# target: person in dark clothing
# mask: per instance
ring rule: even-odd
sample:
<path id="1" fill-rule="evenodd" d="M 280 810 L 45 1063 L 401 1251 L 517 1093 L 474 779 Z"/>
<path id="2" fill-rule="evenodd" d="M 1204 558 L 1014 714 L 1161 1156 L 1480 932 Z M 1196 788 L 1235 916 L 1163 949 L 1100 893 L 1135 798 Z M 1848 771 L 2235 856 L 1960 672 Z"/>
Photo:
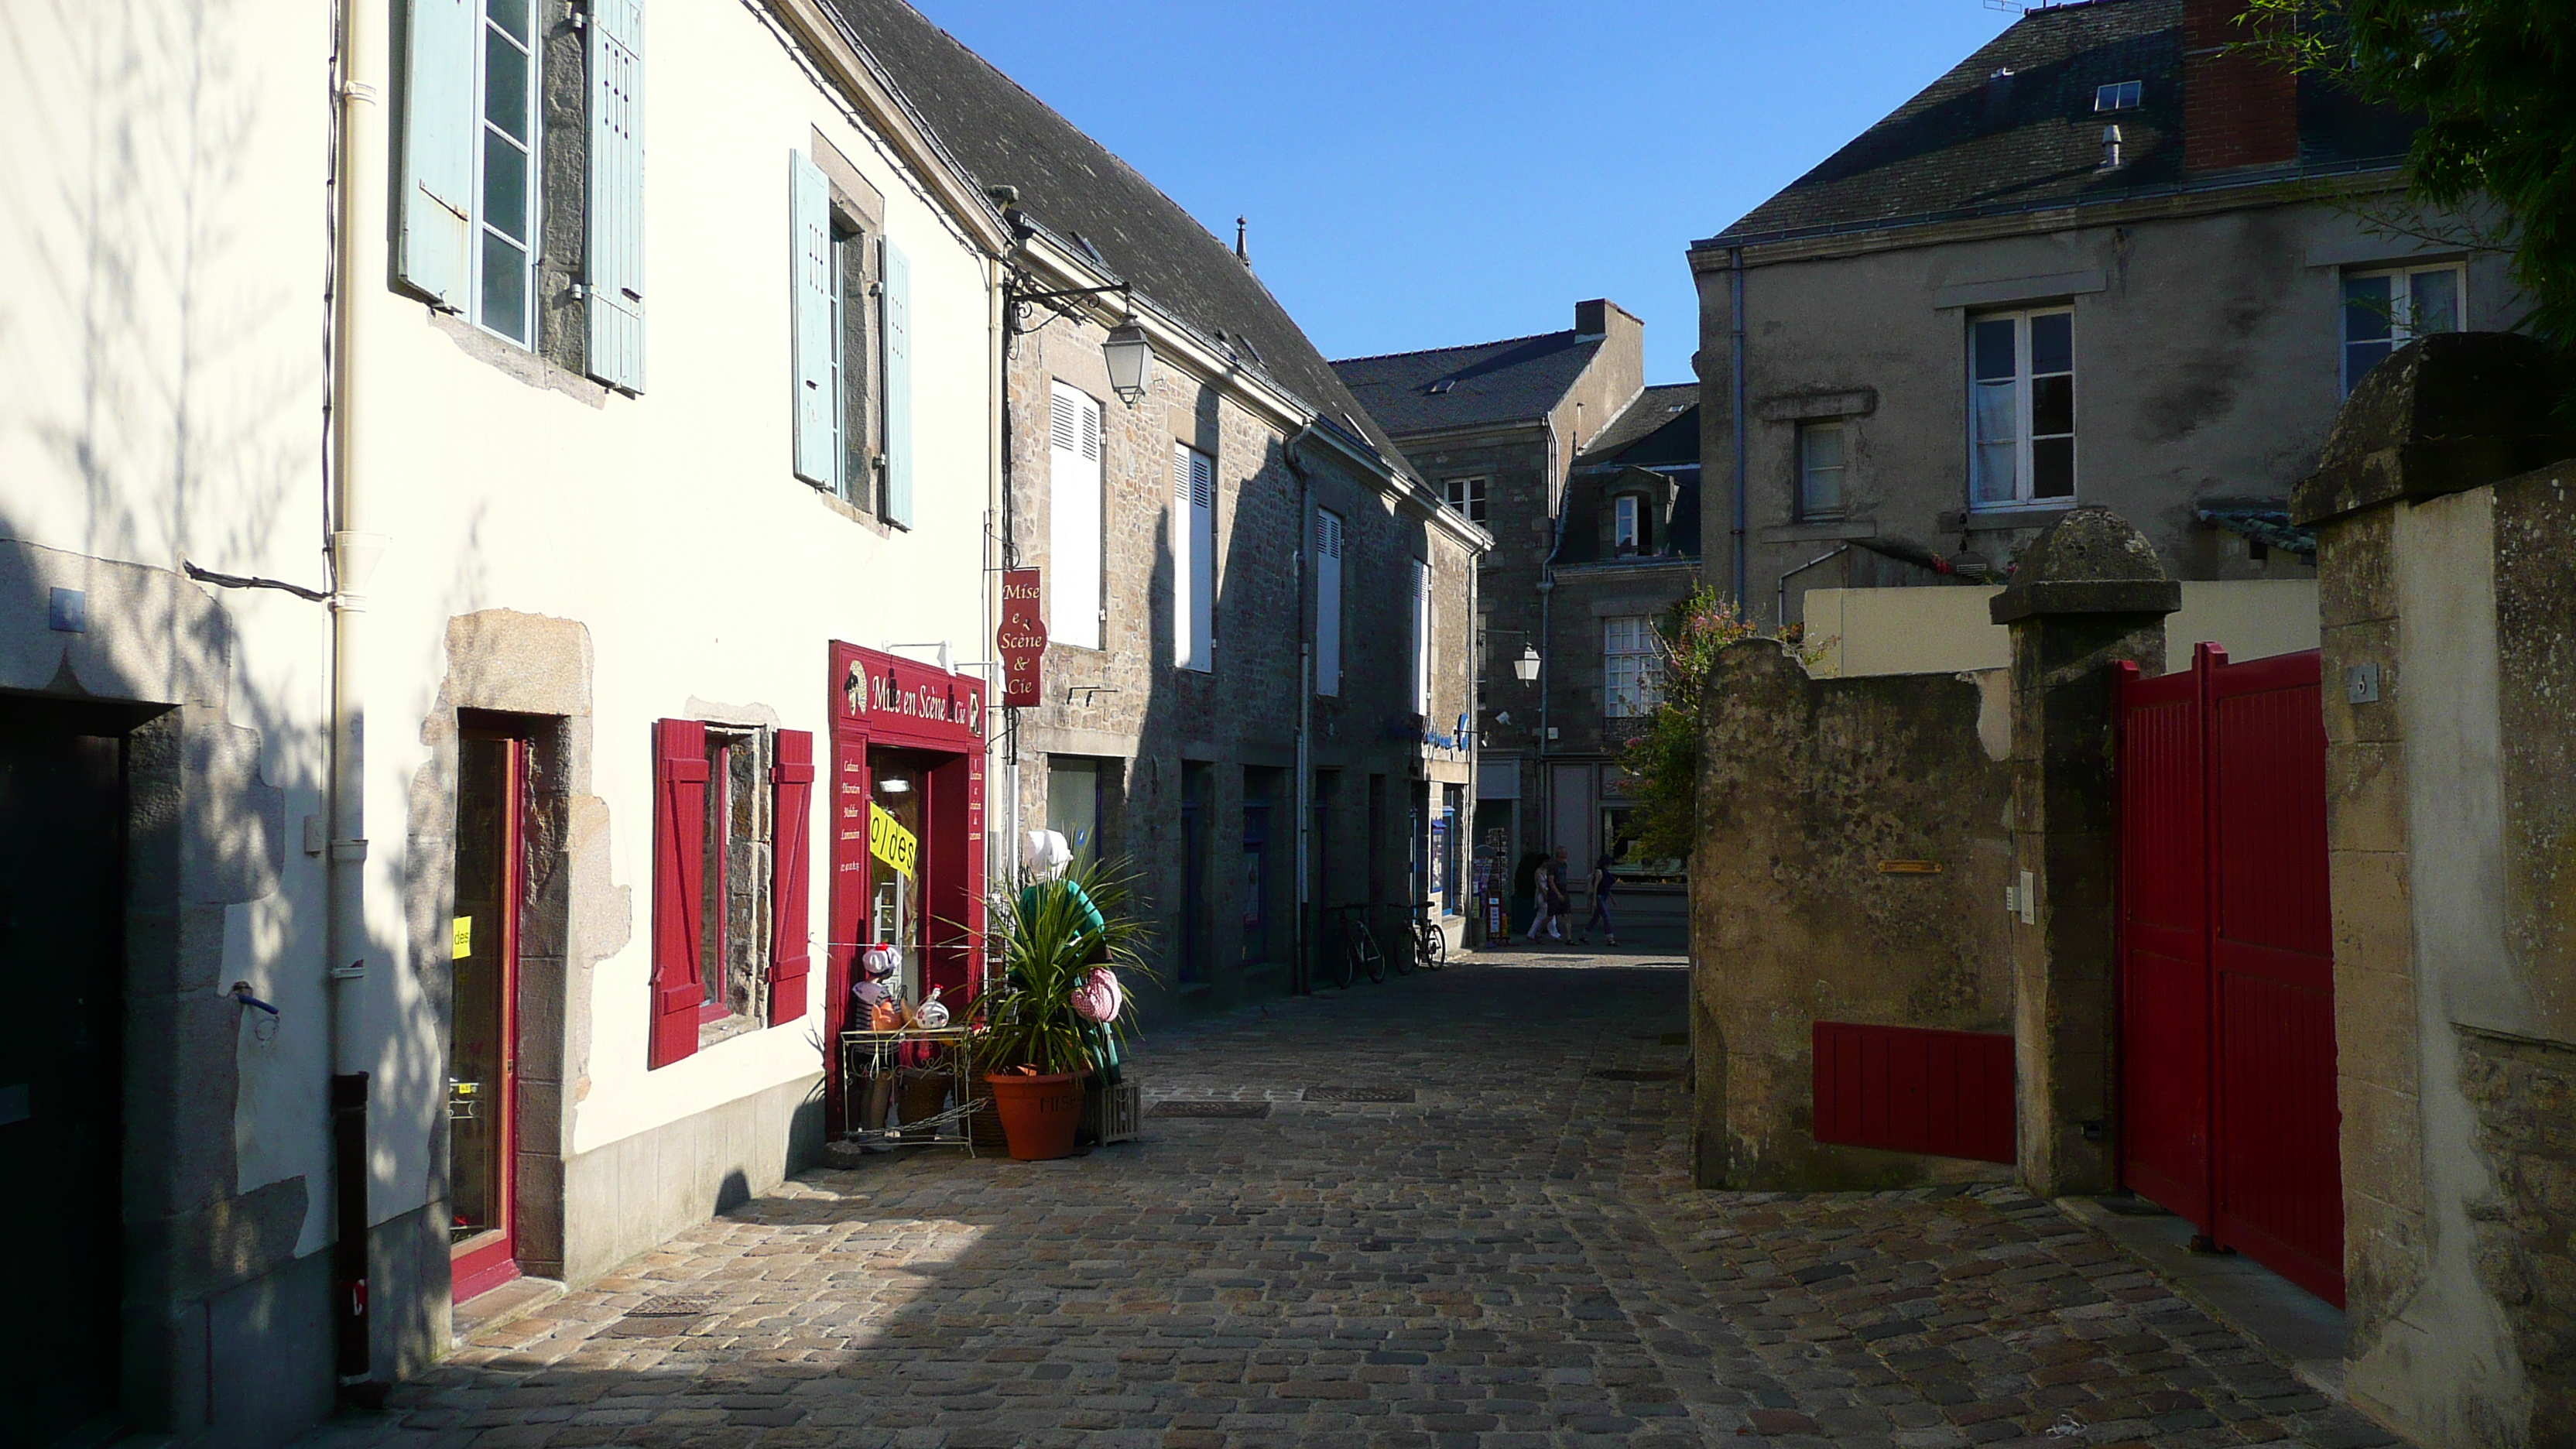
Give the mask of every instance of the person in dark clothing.
<path id="1" fill-rule="evenodd" d="M 1532 923 L 1537 906 L 1539 872 L 1547 863 L 1548 858 L 1543 852 L 1529 851 L 1523 854 L 1515 868 L 1511 904 L 1511 924 L 1514 932 L 1527 930 Z"/>
<path id="2" fill-rule="evenodd" d="M 1604 929 L 1608 945 L 1616 947 L 1618 943 L 1609 907 L 1618 880 L 1612 872 L 1614 857 L 1606 853 L 1598 857 L 1590 879 L 1592 905 L 1591 914 L 1577 938 L 1578 943 L 1588 943 L 1588 931 L 1596 924 Z"/>

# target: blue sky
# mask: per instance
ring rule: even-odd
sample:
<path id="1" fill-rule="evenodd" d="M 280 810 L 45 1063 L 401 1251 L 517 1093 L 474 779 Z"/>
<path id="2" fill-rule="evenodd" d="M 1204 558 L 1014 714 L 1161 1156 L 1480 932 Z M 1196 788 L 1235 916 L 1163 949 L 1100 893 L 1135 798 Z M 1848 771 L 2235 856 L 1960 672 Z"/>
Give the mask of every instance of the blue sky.
<path id="1" fill-rule="evenodd" d="M 1450 345 L 1567 328 L 1575 300 L 1606 294 L 1645 319 L 1649 380 L 1688 381 L 1697 310 L 1683 253 L 1691 241 L 1717 232 L 2002 30 L 2012 19 L 1977 0 L 1415 0 L 1133 0 L 1109 7 L 1034 0 L 914 0 L 931 18 L 1123 157 L 1229 242 L 1236 215 L 1248 216 L 1255 268 L 1328 357 Z"/>

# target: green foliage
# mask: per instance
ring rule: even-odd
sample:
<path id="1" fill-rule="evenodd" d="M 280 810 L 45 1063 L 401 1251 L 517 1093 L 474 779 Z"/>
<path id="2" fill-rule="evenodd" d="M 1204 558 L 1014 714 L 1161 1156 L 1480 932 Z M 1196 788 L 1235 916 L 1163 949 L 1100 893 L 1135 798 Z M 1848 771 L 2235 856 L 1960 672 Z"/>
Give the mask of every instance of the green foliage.
<path id="1" fill-rule="evenodd" d="M 976 1060 L 987 1072 L 1029 1066 L 1048 1074 L 1085 1070 L 1094 1065 L 1094 1041 L 1101 1035 L 1123 1042 L 1133 1014 L 1132 997 L 1116 1019 L 1096 1028 L 1073 1011 L 1071 997 L 1095 965 L 1108 965 L 1128 983 L 1155 978 L 1139 953 L 1150 932 L 1134 911 L 1133 875 L 1124 862 L 1096 861 L 1069 867 L 1060 878 L 1024 878 L 1018 888 L 988 896 L 986 946 L 993 969 L 991 985 L 978 1002 L 974 1039 Z M 1098 914 L 1096 919 L 1082 907 L 1085 896 Z"/>
<path id="2" fill-rule="evenodd" d="M 1696 785 L 1701 758 L 1702 698 L 1709 671 L 1722 647 L 1758 632 L 1711 585 L 1703 585 L 1689 597 L 1676 602 L 1656 626 L 1665 657 L 1661 700 L 1619 761 L 1632 778 L 1631 791 L 1635 804 L 1630 824 L 1639 837 L 1639 852 L 1649 857 L 1688 858 L 1696 831 Z"/>
<path id="3" fill-rule="evenodd" d="M 2576 348 L 2576 5 L 2566 0 L 2250 0 L 2237 22 L 2248 35 L 2242 47 L 2295 69 L 2327 77 L 2369 101 L 2405 108 L 2425 117 L 2412 145 L 2409 180 L 2413 196 L 2441 207 L 2462 208 L 2484 197 L 2503 211 L 2514 276 L 2533 302 L 2528 327 L 2563 352 Z"/>

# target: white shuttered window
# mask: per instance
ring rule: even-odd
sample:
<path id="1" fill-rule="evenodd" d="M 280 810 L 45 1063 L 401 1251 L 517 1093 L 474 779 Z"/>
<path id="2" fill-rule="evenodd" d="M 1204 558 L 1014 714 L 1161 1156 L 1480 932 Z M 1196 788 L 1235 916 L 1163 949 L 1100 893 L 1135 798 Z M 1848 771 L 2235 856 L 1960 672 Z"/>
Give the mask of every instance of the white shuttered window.
<path id="1" fill-rule="evenodd" d="M 1175 664 L 1205 673 L 1214 669 L 1214 608 L 1216 584 L 1214 483 L 1212 456 L 1176 442 L 1173 457 L 1175 496 L 1172 516 L 1175 593 Z"/>
<path id="2" fill-rule="evenodd" d="M 1316 590 L 1315 649 L 1315 691 L 1320 695 L 1338 697 L 1341 692 L 1343 624 L 1342 603 L 1344 520 L 1332 511 L 1318 509 L 1315 524 Z"/>
<path id="3" fill-rule="evenodd" d="M 881 367 L 883 383 L 881 430 L 884 473 L 883 516 L 888 523 L 908 529 L 914 522 L 912 394 L 910 368 L 912 331 L 910 310 L 908 257 L 888 238 L 881 246 Z"/>
<path id="4" fill-rule="evenodd" d="M 587 34 L 590 99 L 590 167 L 587 276 L 588 369 L 602 383 L 639 393 L 644 385 L 643 330 L 644 291 L 642 194 L 643 188 L 642 70 L 643 17 L 641 0 L 593 0 Z"/>
<path id="5" fill-rule="evenodd" d="M 1411 649 L 1413 709 L 1416 714 L 1429 716 L 1432 699 L 1432 610 L 1429 567 L 1425 561 L 1416 559 L 1411 562 L 1412 601 L 1411 620 Z"/>
<path id="6" fill-rule="evenodd" d="M 1099 401 L 1058 381 L 1052 385 L 1050 403 L 1050 517 L 1047 592 L 1048 637 L 1054 642 L 1092 649 L 1101 647 L 1102 601 L 1102 410 Z"/>
<path id="7" fill-rule="evenodd" d="M 840 450 L 836 445 L 837 400 L 834 394 L 834 325 L 837 260 L 832 237 L 829 187 L 823 172 L 802 152 L 791 149 L 791 327 L 793 362 L 793 454 L 795 475 L 821 488 L 837 491 L 840 485 Z"/>

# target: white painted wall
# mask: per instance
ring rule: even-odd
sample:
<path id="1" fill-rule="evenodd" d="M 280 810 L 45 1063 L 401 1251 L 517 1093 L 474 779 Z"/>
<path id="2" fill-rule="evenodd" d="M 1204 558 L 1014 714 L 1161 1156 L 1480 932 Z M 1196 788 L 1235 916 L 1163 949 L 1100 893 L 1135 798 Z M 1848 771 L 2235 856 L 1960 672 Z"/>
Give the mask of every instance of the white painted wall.
<path id="1" fill-rule="evenodd" d="M 567 1084 L 572 1149 L 581 1152 L 819 1070 L 820 950 L 808 1021 L 727 1040 L 658 1072 L 645 1070 L 652 830 L 649 722 L 724 707 L 825 734 L 826 642 L 952 641 L 961 661 L 989 654 L 982 526 L 993 483 L 995 302 L 993 266 L 739 0 L 652 0 L 646 54 L 647 393 L 623 398 L 576 379 L 522 382 L 387 283 L 388 112 L 399 98 L 383 3 L 373 4 L 359 69 L 381 98 L 363 125 L 354 393 L 363 526 L 390 540 L 373 581 L 365 666 L 370 964 L 363 1011 L 376 1052 L 373 1219 L 388 1220 L 427 1200 L 429 1125 L 443 1106 L 435 1020 L 409 949 L 407 825 L 452 616 L 500 608 L 579 621 L 595 651 L 592 791 L 607 802 L 611 877 L 632 893 L 627 947 L 595 970 L 589 1079 Z M 0 534 L 58 549 L 64 571 L 93 556 L 173 569 L 181 559 L 321 587 L 329 7 L 315 0 L 85 0 L 0 10 L 0 127 L 14 139 L 0 200 Z M 274 592 L 222 591 L 230 640 L 177 638 L 170 619 L 102 617 L 92 629 L 144 672 L 173 651 L 229 682 L 235 720 L 262 730 L 265 779 L 285 789 L 289 843 L 281 892 L 227 913 L 222 984 L 242 978 L 286 1013 L 274 1043 L 244 1043 L 237 1132 L 243 1190 L 296 1174 L 328 1183 L 320 863 L 300 851 L 302 818 L 320 810 L 328 627 L 321 607 Z M 886 226 L 913 264 L 915 528 L 889 536 L 845 516 L 790 473 L 788 157 L 819 127 L 886 197 Z M 813 930 L 825 926 L 826 812 L 816 810 Z M 314 1191 L 299 1252 L 328 1240 L 329 1193 Z"/>

